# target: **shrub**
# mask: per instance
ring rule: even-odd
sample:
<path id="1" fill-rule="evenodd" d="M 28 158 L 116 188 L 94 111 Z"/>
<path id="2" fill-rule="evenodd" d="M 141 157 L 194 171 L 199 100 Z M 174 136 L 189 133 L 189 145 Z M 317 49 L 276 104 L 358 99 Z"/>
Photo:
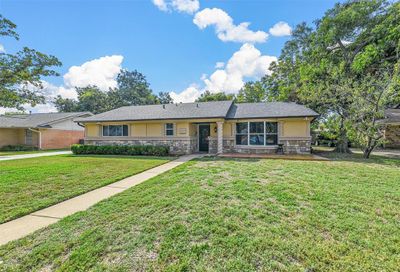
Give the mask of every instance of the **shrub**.
<path id="1" fill-rule="evenodd" d="M 24 145 L 7 145 L 0 148 L 0 151 L 31 151 L 38 150 L 38 148 L 34 146 Z"/>
<path id="2" fill-rule="evenodd" d="M 169 148 L 166 146 L 139 145 L 105 145 L 101 146 L 91 145 L 86 145 L 76 144 L 71 146 L 72 152 L 77 155 L 89 154 L 106 155 L 138 155 L 161 156 L 165 156 L 169 154 Z"/>

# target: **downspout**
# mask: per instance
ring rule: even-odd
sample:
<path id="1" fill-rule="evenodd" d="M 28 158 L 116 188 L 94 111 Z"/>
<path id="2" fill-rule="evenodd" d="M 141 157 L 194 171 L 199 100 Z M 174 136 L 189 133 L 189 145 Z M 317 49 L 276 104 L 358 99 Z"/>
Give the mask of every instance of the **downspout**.
<path id="1" fill-rule="evenodd" d="M 37 132 L 39 135 L 39 150 L 43 149 L 42 148 L 42 145 L 41 132 L 40 130 L 35 130 L 31 128 L 28 128 L 28 130 L 35 132 Z"/>

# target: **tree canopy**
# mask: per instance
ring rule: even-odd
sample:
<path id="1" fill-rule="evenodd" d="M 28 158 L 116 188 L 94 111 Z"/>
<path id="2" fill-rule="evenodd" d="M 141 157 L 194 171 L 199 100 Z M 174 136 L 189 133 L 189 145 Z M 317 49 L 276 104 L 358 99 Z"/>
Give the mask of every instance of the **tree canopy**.
<path id="1" fill-rule="evenodd" d="M 236 97 L 232 94 L 227 94 L 223 92 L 211 93 L 211 92 L 207 90 L 208 91 L 203 92 L 197 100 L 196 98 L 196 102 L 202 102 L 217 101 L 221 101 L 232 100 Z"/>
<path id="2" fill-rule="evenodd" d="M 75 88 L 78 95 L 77 100 L 65 98 L 58 96 L 53 102 L 59 112 L 89 111 L 96 114 L 124 106 L 137 105 L 162 104 L 174 103 L 168 92 L 160 92 L 158 96 L 154 95 L 144 75 L 135 70 L 133 71 L 121 70 L 116 79 L 118 86 L 107 91 L 102 91 L 96 86 L 77 87 Z"/>
<path id="3" fill-rule="evenodd" d="M 359 135 L 351 139 L 365 148 L 365 155 L 369 156 L 367 150 L 380 143 L 367 138 L 382 139 L 382 131 L 374 120 L 381 118 L 385 108 L 398 103 L 399 97 L 398 73 L 400 40 L 400 3 L 393 3 L 383 0 L 364 0 L 339 3 L 327 11 L 322 18 L 315 21 L 314 26 L 310 26 L 305 23 L 301 23 L 294 28 L 291 38 L 285 45 L 277 62 L 270 66 L 272 74 L 257 82 L 259 87 L 251 92 L 253 96 L 262 97 L 263 92 L 265 100 L 291 101 L 303 103 L 317 111 L 323 116 L 337 115 L 339 123 L 339 140 L 337 151 L 348 152 L 348 138 L 352 135 Z M 371 107 L 374 108 L 372 116 L 360 115 L 361 112 L 371 112 Z"/>
<path id="4" fill-rule="evenodd" d="M 38 90 L 43 89 L 41 78 L 48 76 L 56 76 L 59 74 L 50 67 L 60 66 L 61 62 L 54 56 L 44 54 L 28 47 L 25 47 L 21 50 L 14 54 L 0 53 L 0 107 L 15 108 L 18 110 L 23 110 L 23 104 L 29 104 L 33 106 L 40 103 L 44 103 L 45 98 Z M 12 38 L 19 40 L 19 36 L 16 30 L 16 25 L 9 20 L 0 15 L 0 36 Z"/>

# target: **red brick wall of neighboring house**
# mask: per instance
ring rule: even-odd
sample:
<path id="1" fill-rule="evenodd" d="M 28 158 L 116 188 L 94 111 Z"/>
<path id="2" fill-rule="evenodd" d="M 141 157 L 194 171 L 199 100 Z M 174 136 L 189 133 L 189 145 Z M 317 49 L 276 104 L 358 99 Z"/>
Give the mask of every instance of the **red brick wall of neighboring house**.
<path id="1" fill-rule="evenodd" d="M 84 139 L 84 131 L 64 130 L 51 129 L 47 129 L 45 130 L 41 130 L 41 145 L 42 149 L 52 149 L 67 148 L 74 144 L 78 143 L 80 139 Z"/>
<path id="2" fill-rule="evenodd" d="M 392 148 L 400 148 L 400 125 L 387 125 L 385 131 L 385 139 L 387 142 L 385 145 L 385 147 Z"/>

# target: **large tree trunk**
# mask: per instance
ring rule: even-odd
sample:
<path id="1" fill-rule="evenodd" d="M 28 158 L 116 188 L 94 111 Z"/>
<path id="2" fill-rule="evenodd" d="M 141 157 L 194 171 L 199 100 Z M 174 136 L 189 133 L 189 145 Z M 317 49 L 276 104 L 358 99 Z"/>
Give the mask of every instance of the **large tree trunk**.
<path id="1" fill-rule="evenodd" d="M 364 149 L 363 152 L 363 158 L 368 159 L 374 148 L 372 147 L 368 147 Z"/>
<path id="2" fill-rule="evenodd" d="M 337 145 L 334 151 L 340 153 L 351 153 L 351 151 L 348 146 L 349 141 L 348 141 L 346 128 L 345 127 L 343 118 L 341 118 L 340 123 L 340 130 Z"/>
<path id="3" fill-rule="evenodd" d="M 368 137 L 368 139 L 367 146 L 364 148 L 363 153 L 363 157 L 366 159 L 368 159 L 370 156 L 373 150 L 374 150 L 378 143 L 379 137 L 378 140 L 374 139 L 370 137 Z"/>

